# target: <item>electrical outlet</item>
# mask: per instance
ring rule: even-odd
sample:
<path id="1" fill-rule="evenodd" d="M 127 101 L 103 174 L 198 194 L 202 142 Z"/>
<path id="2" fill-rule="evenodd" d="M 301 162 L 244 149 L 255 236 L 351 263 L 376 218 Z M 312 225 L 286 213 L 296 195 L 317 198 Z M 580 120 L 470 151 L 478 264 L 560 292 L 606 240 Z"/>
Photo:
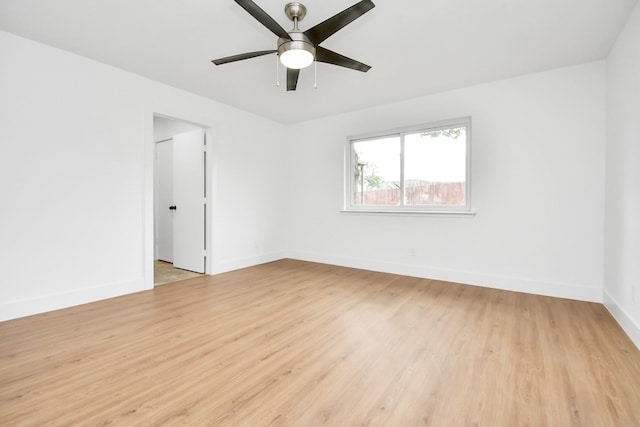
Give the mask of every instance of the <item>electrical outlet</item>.
<path id="1" fill-rule="evenodd" d="M 258 249 L 259 246 L 258 241 L 259 240 L 254 240 L 253 245 L 254 249 Z"/>
<path id="2" fill-rule="evenodd" d="M 410 256 L 415 257 L 416 255 L 416 250 L 413 246 L 411 249 L 410 247 Z"/>

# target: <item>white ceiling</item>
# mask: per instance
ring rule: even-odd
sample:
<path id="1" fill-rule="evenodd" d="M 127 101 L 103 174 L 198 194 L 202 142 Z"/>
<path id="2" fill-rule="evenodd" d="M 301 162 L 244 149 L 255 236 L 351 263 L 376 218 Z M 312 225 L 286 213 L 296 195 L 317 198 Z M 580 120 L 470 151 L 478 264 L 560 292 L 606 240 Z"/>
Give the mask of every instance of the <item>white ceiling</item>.
<path id="1" fill-rule="evenodd" d="M 257 50 L 275 49 L 276 37 L 232 0 L 0 0 L 0 29 L 81 55 L 239 108 L 284 123 L 292 123 L 471 85 L 605 58 L 617 35 L 638 0 L 374 0 L 375 8 L 325 41 L 322 46 L 372 66 L 367 74 L 322 63 L 317 64 L 318 89 L 313 88 L 313 67 L 302 70 L 296 92 L 286 92 L 284 73 L 280 73 L 281 87 L 276 87 L 276 54 L 214 67 L 211 59 Z M 300 27 L 305 30 L 354 4 L 358 0 L 306 0 L 308 12 Z M 253 0 L 288 30 L 292 27 L 283 11 L 286 0 Z"/>

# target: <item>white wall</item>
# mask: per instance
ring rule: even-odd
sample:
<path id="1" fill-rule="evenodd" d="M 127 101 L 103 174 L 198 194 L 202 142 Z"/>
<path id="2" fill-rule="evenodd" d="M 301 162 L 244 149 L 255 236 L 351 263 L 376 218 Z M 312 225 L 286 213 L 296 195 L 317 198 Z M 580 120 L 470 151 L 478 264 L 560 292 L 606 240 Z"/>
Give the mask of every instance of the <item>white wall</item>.
<path id="1" fill-rule="evenodd" d="M 603 61 L 486 84 L 299 124 L 288 127 L 291 205 L 288 250 L 290 257 L 355 267 L 591 301 L 602 301 L 605 125 L 605 66 Z M 472 218 L 447 218 L 340 213 L 343 199 L 343 149 L 346 136 L 453 118 L 472 116 L 472 207 L 478 214 Z M 410 248 L 415 248 L 416 256 L 410 256 Z"/>
<path id="2" fill-rule="evenodd" d="M 78 56 L 0 31 L 0 51 L 3 57 L 0 75 L 0 272 L 0 321 L 146 289 L 152 287 L 153 235 L 153 114 L 158 113 L 211 127 L 211 160 L 212 214 L 209 220 L 214 235 L 211 271 L 217 272 L 280 258 L 284 247 L 284 223 L 279 211 L 285 198 L 280 195 L 285 177 L 272 171 L 283 169 L 284 129 L 282 125 Z"/>
<path id="3" fill-rule="evenodd" d="M 615 44 L 607 60 L 607 145 L 606 168 L 605 254 L 605 304 L 640 349 L 640 5 L 637 5 Z"/>

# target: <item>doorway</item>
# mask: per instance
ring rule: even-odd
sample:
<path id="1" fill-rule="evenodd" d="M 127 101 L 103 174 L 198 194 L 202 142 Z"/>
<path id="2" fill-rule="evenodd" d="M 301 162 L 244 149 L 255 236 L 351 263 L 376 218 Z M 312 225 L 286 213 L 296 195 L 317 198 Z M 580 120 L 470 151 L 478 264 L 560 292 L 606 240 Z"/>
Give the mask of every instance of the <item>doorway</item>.
<path id="1" fill-rule="evenodd" d="M 179 120 L 155 115 L 153 122 L 155 155 L 154 160 L 154 286 L 186 279 L 206 273 L 206 132 L 203 127 Z"/>

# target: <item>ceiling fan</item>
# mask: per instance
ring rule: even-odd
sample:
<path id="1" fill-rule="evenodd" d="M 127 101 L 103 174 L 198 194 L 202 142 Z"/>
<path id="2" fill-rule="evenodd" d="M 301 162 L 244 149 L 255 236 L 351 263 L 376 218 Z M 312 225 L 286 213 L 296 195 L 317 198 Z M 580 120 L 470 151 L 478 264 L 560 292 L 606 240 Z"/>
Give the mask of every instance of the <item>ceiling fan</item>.
<path id="1" fill-rule="evenodd" d="M 363 0 L 328 19 L 303 32 L 298 27 L 298 23 L 306 16 L 306 8 L 303 4 L 296 2 L 288 3 L 285 7 L 285 14 L 293 22 L 294 26 L 290 32 L 285 31 L 277 22 L 255 3 L 251 0 L 234 0 L 257 20 L 278 37 L 277 49 L 250 52 L 212 60 L 215 65 L 219 65 L 261 56 L 273 53 L 277 53 L 281 62 L 287 69 L 287 91 L 292 91 L 296 89 L 300 69 L 307 67 L 315 60 L 321 62 L 348 68 L 363 72 L 367 72 L 371 67 L 365 64 L 319 46 L 326 39 L 376 6 L 371 0 Z"/>

